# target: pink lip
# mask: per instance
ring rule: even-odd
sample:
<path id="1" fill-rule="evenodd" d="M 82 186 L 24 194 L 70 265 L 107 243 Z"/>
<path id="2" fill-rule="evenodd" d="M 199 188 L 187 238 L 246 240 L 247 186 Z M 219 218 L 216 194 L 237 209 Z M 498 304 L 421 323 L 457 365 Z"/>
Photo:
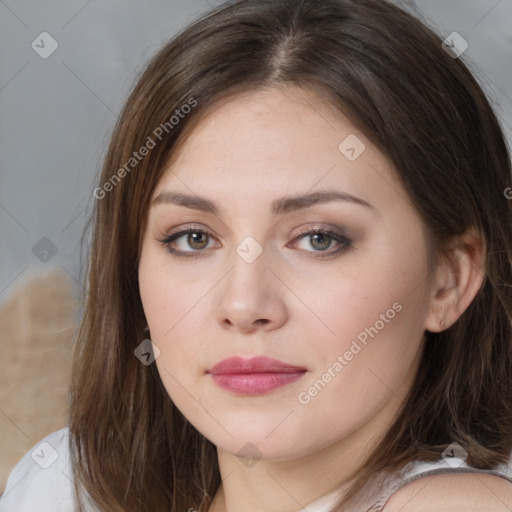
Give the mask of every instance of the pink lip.
<path id="1" fill-rule="evenodd" d="M 304 368 L 290 365 L 279 360 L 260 356 L 248 359 L 244 359 L 240 357 L 231 357 L 223 360 L 207 371 L 207 373 L 211 374 L 214 382 L 222 388 L 239 394 L 252 395 L 256 395 L 263 394 L 292 383 L 301 378 L 304 374 L 306 370 Z"/>

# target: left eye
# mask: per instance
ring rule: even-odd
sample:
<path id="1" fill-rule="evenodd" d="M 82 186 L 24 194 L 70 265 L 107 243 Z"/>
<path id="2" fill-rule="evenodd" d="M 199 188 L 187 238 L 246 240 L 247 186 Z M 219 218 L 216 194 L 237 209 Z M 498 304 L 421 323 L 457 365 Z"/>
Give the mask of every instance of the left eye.
<path id="1" fill-rule="evenodd" d="M 315 229 L 311 229 L 304 232 L 294 240 L 305 241 L 316 250 L 312 251 L 305 250 L 309 252 L 324 253 L 327 256 L 339 253 L 349 248 L 351 244 L 351 240 L 340 234 L 329 230 Z M 339 246 L 334 250 L 326 252 L 332 245 L 335 241 Z M 319 254 L 318 256 L 323 257 L 324 254 Z"/>
<path id="2" fill-rule="evenodd" d="M 172 254 L 181 257 L 190 257 L 199 256 L 201 252 L 208 248 L 209 244 L 213 237 L 206 230 L 194 228 L 190 228 L 167 236 L 158 241 Z M 303 249 L 307 252 L 320 253 L 326 253 L 317 255 L 320 257 L 333 255 L 348 249 L 351 245 L 351 240 L 340 234 L 329 230 L 315 229 L 311 229 L 303 232 L 291 242 L 294 246 L 297 241 L 301 241 L 309 239 L 308 243 L 316 250 Z M 335 250 L 327 251 L 333 244 L 333 241 L 339 245 Z M 186 246 L 179 247 L 180 242 Z M 193 249 L 187 251 L 187 246 Z"/>

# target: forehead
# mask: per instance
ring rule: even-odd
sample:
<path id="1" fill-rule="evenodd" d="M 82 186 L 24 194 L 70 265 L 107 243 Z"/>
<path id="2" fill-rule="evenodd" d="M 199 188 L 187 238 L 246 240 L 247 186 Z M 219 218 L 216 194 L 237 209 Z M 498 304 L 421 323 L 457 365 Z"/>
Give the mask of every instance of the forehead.
<path id="1" fill-rule="evenodd" d="M 224 164 L 245 162 L 247 168 L 262 161 L 267 165 L 274 162 L 273 168 L 287 161 L 302 161 L 307 165 L 311 160 L 332 161 L 338 151 L 336 142 L 340 137 L 353 131 L 350 123 L 310 91 L 293 88 L 279 89 L 270 88 L 262 90 L 244 93 L 223 101 L 201 120 L 188 137 L 182 152 L 188 163 L 192 163 L 197 159 L 212 158 Z M 288 170 L 289 165 L 280 165 L 283 171 Z"/>
<path id="2" fill-rule="evenodd" d="M 396 196 L 399 184 L 395 182 L 389 164 L 383 155 L 341 114 L 313 92 L 297 88 L 277 89 L 272 88 L 238 95 L 219 104 L 196 125 L 183 144 L 154 191 L 153 198 L 169 189 L 178 192 L 218 198 L 221 203 L 239 201 L 240 205 L 271 200 L 276 196 L 301 194 L 332 188 L 366 199 L 376 194 L 385 197 L 386 192 Z M 360 153 L 355 160 L 346 157 L 346 141 Z"/>

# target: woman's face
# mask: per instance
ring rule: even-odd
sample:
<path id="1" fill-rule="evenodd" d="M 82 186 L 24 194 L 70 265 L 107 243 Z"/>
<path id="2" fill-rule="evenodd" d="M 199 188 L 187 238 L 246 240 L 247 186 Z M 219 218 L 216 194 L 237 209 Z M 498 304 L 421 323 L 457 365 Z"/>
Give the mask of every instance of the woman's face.
<path id="1" fill-rule="evenodd" d="M 428 274 L 425 239 L 420 220 L 383 155 L 351 124 L 319 101 L 315 94 L 297 89 L 268 89 L 234 98 L 200 121 L 174 164 L 168 168 L 153 193 L 139 268 L 140 292 L 153 343 L 161 350 L 155 362 L 169 396 L 191 423 L 220 449 L 230 453 L 279 460 L 294 459 L 334 445 L 363 444 L 386 429 L 415 379 L 429 306 Z M 233 357 L 241 358 L 216 367 L 219 362 Z M 262 356 L 279 361 L 248 360 Z"/>

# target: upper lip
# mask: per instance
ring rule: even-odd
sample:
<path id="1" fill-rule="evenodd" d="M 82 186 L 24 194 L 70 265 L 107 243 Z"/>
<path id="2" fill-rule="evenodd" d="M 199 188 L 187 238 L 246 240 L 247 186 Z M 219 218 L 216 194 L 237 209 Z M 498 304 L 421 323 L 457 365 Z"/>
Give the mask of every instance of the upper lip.
<path id="1" fill-rule="evenodd" d="M 263 373 L 291 373 L 305 371 L 305 368 L 295 366 L 286 363 L 277 359 L 260 356 L 246 359 L 236 356 L 224 359 L 210 368 L 207 372 L 214 375 L 219 374 L 240 374 Z"/>

